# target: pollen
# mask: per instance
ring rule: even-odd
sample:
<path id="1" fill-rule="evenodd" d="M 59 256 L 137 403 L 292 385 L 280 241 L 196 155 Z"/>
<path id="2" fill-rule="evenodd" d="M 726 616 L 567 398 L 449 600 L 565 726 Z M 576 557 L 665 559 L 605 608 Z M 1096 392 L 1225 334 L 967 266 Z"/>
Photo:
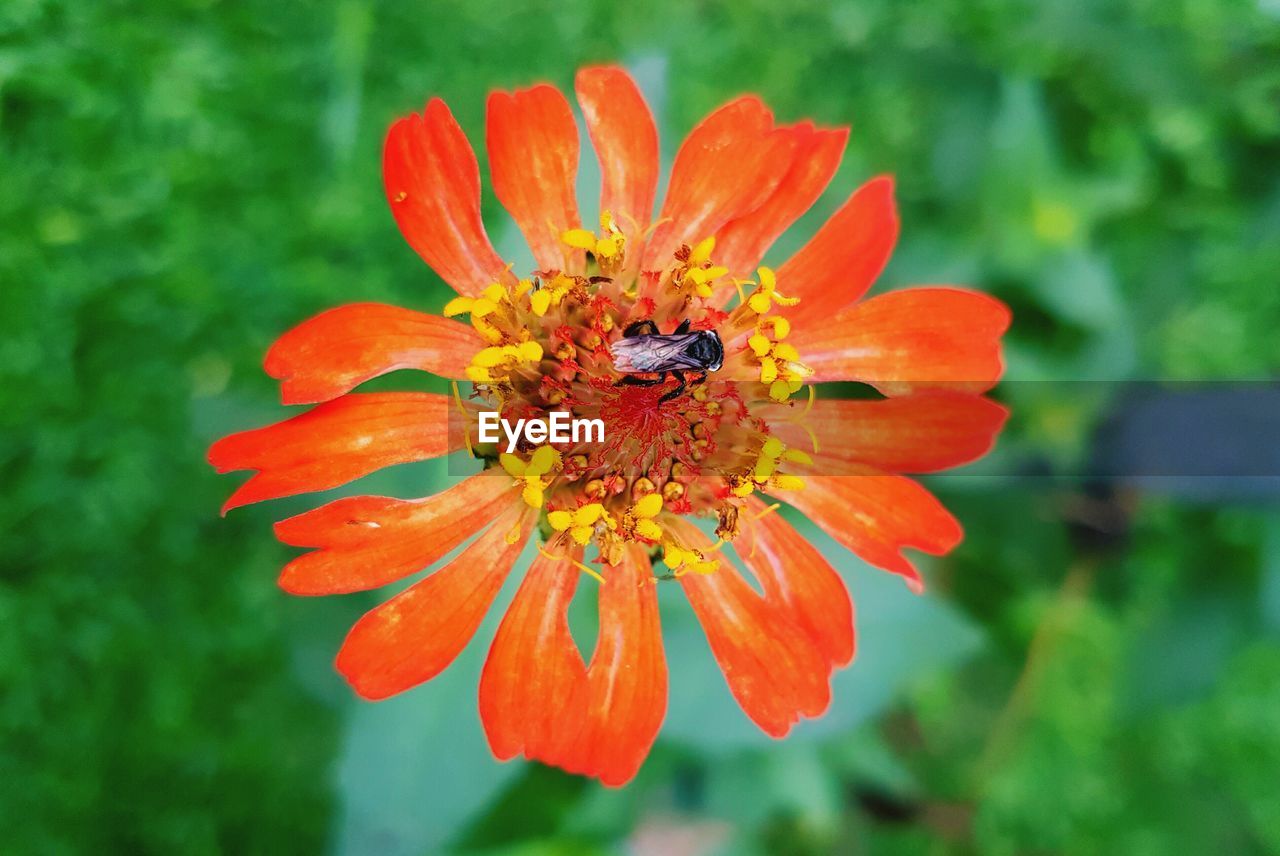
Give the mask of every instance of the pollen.
<path id="1" fill-rule="evenodd" d="M 567 531 L 577 544 L 585 546 L 590 540 L 599 523 L 611 529 L 617 528 L 617 523 L 600 502 L 583 505 L 572 512 L 560 510 L 550 512 L 547 516 L 548 522 L 555 531 L 562 532 Z"/>
<path id="2" fill-rule="evenodd" d="M 624 513 L 621 527 L 623 536 L 631 540 L 639 540 L 658 543 L 663 537 L 662 527 L 654 520 L 662 510 L 664 505 L 663 495 L 656 493 L 650 493 L 636 502 Z"/>
<path id="3" fill-rule="evenodd" d="M 527 462 L 514 454 L 504 453 L 499 456 L 499 463 L 506 472 L 522 486 L 522 498 L 531 508 L 543 508 L 545 490 L 554 479 L 548 477 L 554 469 L 559 469 L 562 462 L 561 453 L 550 445 L 544 445 L 534 451 Z"/>
<path id="4" fill-rule="evenodd" d="M 544 317 L 551 308 L 560 306 L 566 297 L 576 289 L 580 287 L 580 283 L 577 279 L 556 271 L 545 284 L 535 284 L 533 292 L 530 297 L 530 306 L 533 313 L 539 317 Z"/>
<path id="5" fill-rule="evenodd" d="M 678 577 L 687 573 L 710 574 L 718 570 L 719 562 L 715 560 L 707 560 L 702 551 L 685 547 L 677 543 L 673 538 L 663 543 L 663 561 L 672 571 L 674 576 Z"/>
<path id="6" fill-rule="evenodd" d="M 776 402 L 785 402 L 804 386 L 804 379 L 812 375 L 812 370 L 802 362 L 798 350 L 784 340 L 791 331 L 790 321 L 781 314 L 768 314 L 775 303 L 781 306 L 794 306 L 800 299 L 784 297 L 777 292 L 776 276 L 770 268 L 762 267 L 758 269 L 760 283 L 745 305 L 757 315 L 754 332 L 747 340 L 748 348 L 759 362 L 759 381 L 768 387 L 769 397 Z"/>
<path id="7" fill-rule="evenodd" d="M 626 236 L 618 227 L 609 211 L 603 211 L 600 218 L 600 230 L 598 234 L 582 227 L 565 230 L 561 234 L 561 241 L 568 246 L 591 253 L 602 274 L 613 274 L 623 267 L 626 260 Z"/>
<path id="8" fill-rule="evenodd" d="M 763 441 L 749 473 L 739 474 L 731 479 L 730 492 L 735 497 L 744 498 L 754 493 L 757 489 L 772 488 L 782 490 L 799 490 L 804 488 L 804 480 L 797 476 L 780 472 L 779 465 L 783 462 L 789 462 L 812 465 L 813 461 L 810 455 L 800 450 L 788 448 L 777 437 L 769 436 Z"/>
<path id="9" fill-rule="evenodd" d="M 488 383 L 505 378 L 512 370 L 521 365 L 539 363 L 543 357 L 543 348 L 538 342 L 529 340 L 516 345 L 493 346 L 484 348 L 475 355 L 466 370 L 467 377 L 474 382 Z"/>
<path id="10" fill-rule="evenodd" d="M 691 247 L 684 245 L 676 252 L 676 263 L 669 274 L 672 289 L 687 296 L 695 296 L 705 299 L 713 296 L 717 280 L 727 275 L 728 271 L 727 267 L 712 265 L 711 256 L 717 239 L 711 235 Z"/>
<path id="11" fill-rule="evenodd" d="M 777 292 L 776 276 L 772 269 L 765 267 L 760 267 L 757 272 L 759 279 L 759 285 L 748 300 L 749 307 L 758 314 L 762 315 L 770 311 L 774 303 L 783 306 L 792 306 L 799 303 L 799 298 L 786 297 Z"/>

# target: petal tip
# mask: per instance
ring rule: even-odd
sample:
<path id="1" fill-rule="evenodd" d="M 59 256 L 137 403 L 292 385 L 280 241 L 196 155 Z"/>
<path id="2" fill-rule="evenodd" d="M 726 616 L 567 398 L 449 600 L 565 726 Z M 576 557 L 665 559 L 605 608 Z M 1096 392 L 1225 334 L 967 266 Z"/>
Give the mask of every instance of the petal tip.
<path id="1" fill-rule="evenodd" d="M 388 691 L 383 688 L 379 688 L 374 682 L 362 678 L 359 668 L 349 660 L 347 652 L 346 642 L 335 656 L 333 663 L 334 669 L 348 684 L 355 696 L 364 701 L 371 702 L 379 702 L 403 692 L 403 690 L 396 690 Z"/>
<path id="2" fill-rule="evenodd" d="M 276 580 L 278 588 L 292 596 L 309 597 L 344 593 L 328 589 L 320 589 L 314 585 L 308 585 L 305 577 L 297 572 L 297 559 L 286 564 Z M 314 553 L 308 553 L 298 558 L 304 558 Z"/>

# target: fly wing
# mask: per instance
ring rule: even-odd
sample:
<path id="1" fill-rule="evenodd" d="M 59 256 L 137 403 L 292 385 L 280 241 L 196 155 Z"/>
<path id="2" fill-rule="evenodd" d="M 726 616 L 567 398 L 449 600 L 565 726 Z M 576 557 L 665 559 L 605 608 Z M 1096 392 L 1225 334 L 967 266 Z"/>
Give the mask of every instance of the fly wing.
<path id="1" fill-rule="evenodd" d="M 637 373 L 658 372 L 686 368 L 695 369 L 700 368 L 697 362 L 686 354 L 686 349 L 695 334 L 637 336 L 621 339 L 611 345 L 615 369 L 624 373 Z"/>

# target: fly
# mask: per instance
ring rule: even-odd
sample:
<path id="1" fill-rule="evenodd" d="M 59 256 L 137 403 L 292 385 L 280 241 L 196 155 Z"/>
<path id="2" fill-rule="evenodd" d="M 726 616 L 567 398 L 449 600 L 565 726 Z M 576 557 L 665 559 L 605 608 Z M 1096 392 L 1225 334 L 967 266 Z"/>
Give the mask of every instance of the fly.
<path id="1" fill-rule="evenodd" d="M 704 381 L 708 372 L 717 370 L 722 366 L 724 355 L 723 344 L 718 334 L 711 330 L 690 331 L 691 322 L 686 318 L 672 334 L 660 334 L 656 325 L 651 319 L 635 322 L 624 328 L 623 337 L 611 346 L 615 368 L 626 375 L 620 382 L 627 385 L 652 386 L 664 383 L 669 375 L 678 381 L 678 387 L 660 396 L 659 402 L 672 400 L 684 392 L 689 384 L 684 372 L 693 371 L 700 375 L 694 382 Z M 648 379 L 636 377 L 637 374 L 658 374 L 657 378 Z"/>

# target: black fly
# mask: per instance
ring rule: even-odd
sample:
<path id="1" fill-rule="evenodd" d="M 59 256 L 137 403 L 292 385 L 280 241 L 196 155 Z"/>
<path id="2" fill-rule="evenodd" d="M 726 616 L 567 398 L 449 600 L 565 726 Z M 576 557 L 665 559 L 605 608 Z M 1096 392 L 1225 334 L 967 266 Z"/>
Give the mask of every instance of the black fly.
<path id="1" fill-rule="evenodd" d="M 675 377 L 679 383 L 676 388 L 662 395 L 659 401 L 664 402 L 675 398 L 687 389 L 686 369 L 701 373 L 695 383 L 705 379 L 707 372 L 717 370 L 722 366 L 724 355 L 723 344 L 718 334 L 712 330 L 690 331 L 690 321 L 686 318 L 672 334 L 660 334 L 653 320 L 636 321 L 624 329 L 623 338 L 611 346 L 615 369 L 627 375 L 620 383 L 643 386 L 654 386 L 665 382 L 667 376 Z M 657 379 L 641 379 L 635 374 L 658 374 Z"/>

